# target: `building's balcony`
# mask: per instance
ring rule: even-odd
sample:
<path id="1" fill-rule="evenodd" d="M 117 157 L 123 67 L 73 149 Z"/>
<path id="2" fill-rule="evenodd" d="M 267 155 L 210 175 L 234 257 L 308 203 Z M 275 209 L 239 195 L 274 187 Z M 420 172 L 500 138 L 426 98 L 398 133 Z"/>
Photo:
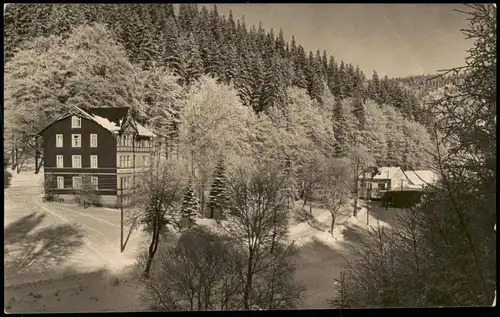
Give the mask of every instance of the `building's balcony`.
<path id="1" fill-rule="evenodd" d="M 118 167 L 117 169 L 117 173 L 121 174 L 134 173 L 142 173 L 147 171 L 149 167 L 145 166 L 139 166 L 135 167 Z"/>
<path id="2" fill-rule="evenodd" d="M 152 151 L 152 147 L 141 147 L 123 146 L 117 146 L 117 152 L 140 152 L 145 153 L 150 152 Z"/>

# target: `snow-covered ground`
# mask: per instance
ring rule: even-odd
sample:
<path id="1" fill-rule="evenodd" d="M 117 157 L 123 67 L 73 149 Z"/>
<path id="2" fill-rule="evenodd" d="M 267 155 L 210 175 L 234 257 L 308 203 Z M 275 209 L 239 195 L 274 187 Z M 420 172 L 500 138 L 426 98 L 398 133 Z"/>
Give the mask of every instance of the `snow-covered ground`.
<path id="1" fill-rule="evenodd" d="M 90 207 L 86 209 L 75 204 L 43 202 L 43 170 L 37 176 L 30 170 L 17 174 L 13 171 L 10 186 L 4 190 L 4 232 L 5 242 L 4 246 L 5 282 L 5 302 L 14 300 L 18 305 L 9 304 L 14 312 L 16 308 L 23 312 L 42 311 L 50 311 L 51 302 L 28 296 L 29 290 L 36 289 L 33 283 L 42 289 L 41 293 L 53 288 L 52 283 L 56 283 L 60 291 L 76 288 L 74 283 L 81 284 L 83 279 L 93 290 L 88 297 L 97 298 L 107 295 L 102 293 L 106 287 L 96 287 L 96 285 L 105 281 L 102 276 L 97 278 L 96 272 L 105 272 L 106 277 L 123 274 L 135 261 L 138 248 L 144 241 L 145 237 L 139 230 L 132 231 L 123 253 L 120 252 L 120 211 L 115 209 Z M 65 303 L 65 307 L 77 313 L 76 307 L 93 307 L 94 311 L 100 306 L 121 308 L 121 299 L 116 299 L 115 304 L 102 303 L 84 304 L 91 299 L 74 295 L 73 304 Z M 53 299 L 52 311 L 59 312 L 58 307 L 61 296 Z M 34 300 L 32 304 L 22 304 L 16 296 L 8 298 L 9 294 L 16 294 L 25 301 Z M 131 226 L 124 225 L 124 241 Z M 113 292 L 120 293 L 116 286 Z"/>
<path id="2" fill-rule="evenodd" d="M 4 262 L 6 269 L 4 299 L 9 312 L 36 312 L 43 311 L 62 312 L 136 310 L 143 308 L 139 299 L 138 283 L 126 271 L 135 261 L 138 250 L 146 243 L 146 238 L 138 229 L 132 232 L 124 252 L 120 254 L 120 212 L 115 209 L 90 207 L 86 209 L 73 204 L 42 202 L 43 171 L 37 176 L 31 171 L 13 175 L 10 186 L 5 191 L 4 229 L 6 242 Z M 332 236 L 329 232 L 331 215 L 324 209 L 314 208 L 308 221 L 290 220 L 290 240 L 294 240 L 299 250 L 295 258 L 297 267 L 296 278 L 306 286 L 304 308 L 326 308 L 326 300 L 334 295 L 334 279 L 339 277 L 343 260 L 350 257 L 348 244 L 357 243 L 353 238 L 366 227 L 366 209 L 362 208 L 356 217 L 344 216 L 338 218 Z M 368 218 L 369 225 L 389 225 L 376 220 L 383 219 L 390 222 L 389 211 L 379 208 L 370 208 L 375 213 Z M 199 219 L 196 223 L 216 228 L 215 222 L 210 219 Z M 125 238 L 129 228 L 125 226 Z"/>
<path id="3" fill-rule="evenodd" d="M 335 293 L 334 285 L 335 279 L 340 277 L 341 267 L 344 263 L 344 259 L 353 260 L 348 245 L 357 243 L 356 238 L 363 234 L 363 229 L 367 228 L 367 221 L 370 226 L 391 226 L 380 219 L 390 220 L 391 210 L 373 206 L 367 220 L 367 208 L 363 207 L 359 210 L 356 218 L 351 215 L 352 211 L 349 209 L 345 211 L 346 216 L 339 216 L 333 231 L 333 235 L 329 233 L 331 222 L 331 215 L 327 210 L 313 207 L 312 218 L 308 221 L 302 221 L 297 219 L 304 218 L 303 213 L 299 211 L 302 206 L 301 202 L 297 202 L 296 209 L 290 218 L 289 238 L 298 248 L 298 253 L 295 257 L 296 267 L 296 279 L 303 283 L 306 289 L 303 308 L 327 308 L 327 302 Z M 216 231 L 220 230 L 213 219 L 198 219 L 197 224 L 210 227 Z"/>

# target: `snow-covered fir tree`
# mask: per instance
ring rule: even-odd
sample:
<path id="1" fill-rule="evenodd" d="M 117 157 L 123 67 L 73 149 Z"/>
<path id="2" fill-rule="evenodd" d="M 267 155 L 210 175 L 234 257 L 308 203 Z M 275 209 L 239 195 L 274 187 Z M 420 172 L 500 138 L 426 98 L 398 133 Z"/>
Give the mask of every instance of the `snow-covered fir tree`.
<path id="1" fill-rule="evenodd" d="M 199 203 L 198 198 L 195 193 L 192 183 L 192 180 L 190 180 L 186 189 L 183 200 L 182 204 L 181 215 L 183 219 L 188 220 L 189 224 L 194 223 L 194 219 L 197 214 L 199 210 Z"/>
<path id="2" fill-rule="evenodd" d="M 222 213 L 229 203 L 229 199 L 227 190 L 226 175 L 225 177 L 226 171 L 223 160 L 219 160 L 214 172 L 213 179 L 210 192 L 209 201 L 208 205 L 210 209 L 210 217 L 213 218 L 216 214 L 216 212 L 219 213 L 219 217 L 222 216 Z"/>

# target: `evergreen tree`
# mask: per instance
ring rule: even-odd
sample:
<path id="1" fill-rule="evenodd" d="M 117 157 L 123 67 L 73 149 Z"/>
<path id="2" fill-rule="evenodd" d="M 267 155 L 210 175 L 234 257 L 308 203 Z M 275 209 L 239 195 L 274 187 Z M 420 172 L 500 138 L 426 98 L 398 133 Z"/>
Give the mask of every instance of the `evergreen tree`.
<path id="1" fill-rule="evenodd" d="M 180 34 L 174 17 L 169 16 L 164 23 L 165 45 L 163 49 L 164 51 L 163 64 L 173 70 L 175 74 L 179 74 L 180 72 L 182 62 L 181 57 Z"/>
<path id="2" fill-rule="evenodd" d="M 24 42 L 32 39 L 36 36 L 38 21 L 34 26 L 34 18 L 36 15 L 36 6 L 32 4 L 9 4 L 4 10 L 4 53 L 5 61 L 10 60 L 17 48 Z M 44 23 L 41 20 L 40 23 Z"/>
<path id="3" fill-rule="evenodd" d="M 275 49 L 281 57 L 286 57 L 286 53 L 284 36 L 283 31 L 284 30 L 280 29 L 278 36 L 276 39 L 276 44 Z"/>
<path id="4" fill-rule="evenodd" d="M 308 84 L 307 89 L 310 96 L 313 100 L 321 101 L 321 97 L 323 94 L 324 85 L 323 84 L 321 72 L 321 58 L 318 50 L 316 58 L 313 55 L 311 51 L 309 54 L 309 59 L 308 59 L 306 76 Z"/>
<path id="5" fill-rule="evenodd" d="M 338 70 L 338 67 L 333 56 L 330 56 L 330 58 L 328 62 L 326 78 L 327 84 L 329 88 L 331 93 L 335 95 L 334 91 L 336 90 L 335 81 L 335 77 Z"/>
<path id="6" fill-rule="evenodd" d="M 199 203 L 198 198 L 195 193 L 192 183 L 192 180 L 190 179 L 183 198 L 182 205 L 181 214 L 182 218 L 188 221 L 188 227 L 194 223 L 194 219 L 199 211 Z"/>
<path id="7" fill-rule="evenodd" d="M 337 98 L 334 105 L 333 114 L 334 127 L 335 143 L 335 157 L 342 157 L 345 153 L 347 142 L 347 138 L 346 131 L 343 129 L 342 124 L 345 120 L 344 115 L 343 106 L 340 98 Z"/>
<path id="8" fill-rule="evenodd" d="M 262 87 L 261 99 L 261 103 L 262 107 L 261 111 L 264 111 L 272 107 L 283 105 L 285 101 L 285 89 L 286 89 L 280 62 L 280 58 L 276 52 L 275 55 L 271 62 L 270 67 L 266 70 Z"/>
<path id="9" fill-rule="evenodd" d="M 365 119 L 366 121 L 363 100 L 360 90 L 356 90 L 353 99 L 353 113 L 355 117 L 357 120 L 359 129 L 364 129 Z"/>
<path id="10" fill-rule="evenodd" d="M 342 60 L 339 67 L 336 71 L 334 77 L 334 88 L 332 92 L 336 97 L 341 99 L 345 98 L 345 85 L 344 81 L 345 77 L 345 70 L 344 63 Z"/>
<path id="11" fill-rule="evenodd" d="M 323 72 L 323 76 L 325 77 L 325 81 L 326 79 L 328 68 L 328 60 L 326 50 L 324 50 L 323 53 L 321 62 L 322 64 Z"/>
<path id="12" fill-rule="evenodd" d="M 182 67 L 178 75 L 181 77 L 181 84 L 185 85 L 189 85 L 199 78 L 203 73 L 203 66 L 198 46 L 196 42 L 192 33 L 190 33 L 187 38 L 181 39 L 181 57 Z"/>
<path id="13" fill-rule="evenodd" d="M 380 81 L 377 73 L 374 69 L 373 73 L 372 78 L 369 84 L 368 93 L 368 97 L 374 101 L 380 104 L 380 94 L 381 90 Z"/>
<path id="14" fill-rule="evenodd" d="M 343 85 L 344 89 L 345 97 L 353 97 L 356 83 L 355 72 L 353 65 L 350 62 L 345 69 Z"/>
<path id="15" fill-rule="evenodd" d="M 63 35 L 63 37 L 69 36 L 69 32 L 75 27 L 86 22 L 85 17 L 82 10 L 79 5 L 71 4 L 58 4 L 53 6 L 53 9 L 51 14 L 49 23 L 51 29 L 54 34 Z"/>
<path id="16" fill-rule="evenodd" d="M 223 160 L 219 160 L 214 172 L 209 198 L 208 206 L 210 209 L 210 218 L 212 218 L 218 213 L 217 219 L 223 215 L 224 210 L 227 209 L 229 202 L 226 179 L 226 172 Z"/>

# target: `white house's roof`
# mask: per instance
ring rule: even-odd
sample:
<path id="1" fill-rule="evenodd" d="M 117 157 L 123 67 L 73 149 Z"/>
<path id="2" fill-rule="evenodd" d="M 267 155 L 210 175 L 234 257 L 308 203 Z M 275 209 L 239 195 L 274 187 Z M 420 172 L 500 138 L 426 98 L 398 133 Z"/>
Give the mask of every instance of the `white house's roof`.
<path id="1" fill-rule="evenodd" d="M 413 185 L 420 186 L 428 184 L 431 184 L 435 183 L 437 179 L 437 175 L 434 171 L 430 170 L 416 170 L 414 171 L 404 171 L 405 174 L 407 178 Z"/>
<path id="2" fill-rule="evenodd" d="M 371 179 L 377 180 L 388 179 L 392 179 L 400 169 L 400 167 L 380 167 L 379 169 L 379 173 L 378 173 Z"/>

